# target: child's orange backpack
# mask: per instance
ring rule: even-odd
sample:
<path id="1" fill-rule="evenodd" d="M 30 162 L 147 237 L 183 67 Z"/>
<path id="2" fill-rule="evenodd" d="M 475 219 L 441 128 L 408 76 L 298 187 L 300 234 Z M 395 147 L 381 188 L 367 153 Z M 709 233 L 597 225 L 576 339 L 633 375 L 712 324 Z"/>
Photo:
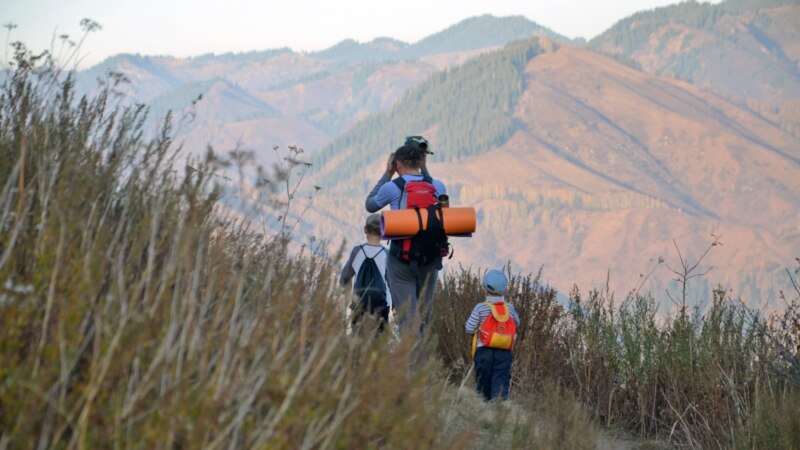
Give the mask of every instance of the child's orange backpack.
<path id="1" fill-rule="evenodd" d="M 516 323 L 511 316 L 510 310 L 504 302 L 493 303 L 489 302 L 484 302 L 491 308 L 491 314 L 488 316 L 480 327 L 473 341 L 473 358 L 477 345 L 478 337 L 483 346 L 489 348 L 503 349 L 512 350 L 516 334 Z"/>

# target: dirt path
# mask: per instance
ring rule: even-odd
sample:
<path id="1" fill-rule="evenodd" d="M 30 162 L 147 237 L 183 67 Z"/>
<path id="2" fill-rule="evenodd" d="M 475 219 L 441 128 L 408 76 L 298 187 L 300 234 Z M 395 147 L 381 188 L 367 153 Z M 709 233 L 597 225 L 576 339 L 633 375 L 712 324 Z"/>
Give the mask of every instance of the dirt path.
<path id="1" fill-rule="evenodd" d="M 665 442 L 643 439 L 638 438 L 626 435 L 622 433 L 611 430 L 601 430 L 596 445 L 596 450 L 631 450 L 635 449 L 642 450 L 667 450 L 673 448 Z"/>
<path id="2" fill-rule="evenodd" d="M 635 448 L 637 442 L 635 440 L 612 435 L 609 433 L 604 431 L 600 433 L 597 441 L 596 450 L 631 450 Z"/>

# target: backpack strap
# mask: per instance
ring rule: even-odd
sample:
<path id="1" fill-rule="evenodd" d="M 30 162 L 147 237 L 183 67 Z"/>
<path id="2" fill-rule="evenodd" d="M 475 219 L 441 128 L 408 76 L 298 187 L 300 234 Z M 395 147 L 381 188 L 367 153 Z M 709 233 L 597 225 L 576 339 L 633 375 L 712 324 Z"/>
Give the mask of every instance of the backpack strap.
<path id="1" fill-rule="evenodd" d="M 492 316 L 499 322 L 507 322 L 510 317 L 510 310 L 504 302 L 495 303 L 484 301 L 490 307 Z M 500 306 L 500 308 L 497 307 Z"/>
<path id="2" fill-rule="evenodd" d="M 364 249 L 364 248 L 366 244 L 362 244 L 360 247 L 360 248 L 366 259 L 373 259 L 379 255 L 380 253 L 384 251 L 384 249 L 382 245 L 380 249 L 373 257 L 369 257 L 369 256 Z"/>
<path id="3" fill-rule="evenodd" d="M 400 189 L 400 194 L 399 209 L 404 209 L 408 206 L 404 202 L 406 180 L 401 176 L 400 176 L 391 181 Z"/>
<path id="4" fill-rule="evenodd" d="M 393 181 L 401 190 L 405 187 L 406 181 L 403 177 L 404 176 L 400 176 L 391 181 Z M 432 184 L 433 180 L 431 176 L 423 173 L 421 173 L 422 177 L 422 181 L 424 181 Z"/>
<path id="5" fill-rule="evenodd" d="M 406 264 L 410 263 L 409 252 L 410 238 L 393 240 L 392 239 L 389 250 L 389 254 Z M 401 175 L 391 181 L 400 191 L 399 209 L 403 210 L 408 208 L 405 187 L 407 183 L 406 179 Z M 422 215 L 419 208 L 415 208 L 418 221 L 418 230 L 424 230 Z M 422 173 L 422 181 L 427 183 L 433 186 L 432 180 L 432 176 Z M 436 216 L 441 220 L 441 215 Z M 431 220 L 430 215 L 427 220 Z M 431 213 L 429 208 L 429 215 Z"/>
<path id="6" fill-rule="evenodd" d="M 399 188 L 401 193 L 400 204 L 400 209 L 404 209 L 407 207 L 403 203 L 403 197 L 405 193 L 405 189 L 406 181 L 403 176 L 399 176 L 391 181 Z M 422 176 L 422 181 L 428 183 L 432 185 L 433 178 L 423 173 Z"/>

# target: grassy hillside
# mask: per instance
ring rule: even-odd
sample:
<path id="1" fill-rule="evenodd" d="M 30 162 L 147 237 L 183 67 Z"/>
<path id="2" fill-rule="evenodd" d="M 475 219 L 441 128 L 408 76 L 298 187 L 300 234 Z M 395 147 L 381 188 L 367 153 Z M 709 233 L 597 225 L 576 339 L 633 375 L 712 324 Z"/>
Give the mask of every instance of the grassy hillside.
<path id="1" fill-rule="evenodd" d="M 655 298 L 637 293 L 615 300 L 612 292 L 597 290 L 585 292 L 574 286 L 566 309 L 556 302 L 556 292 L 540 282 L 544 274 L 514 276 L 505 297 L 516 306 L 522 324 L 515 354 L 512 388 L 516 393 L 555 382 L 588 406 L 593 419 L 601 424 L 664 441 L 677 448 L 797 448 L 800 444 L 800 346 L 800 328 L 800 289 L 787 294 L 788 308 L 781 316 L 763 317 L 727 296 L 724 289 L 717 290 L 709 307 L 701 312 L 688 309 L 680 289 L 667 292 L 676 304 L 667 318 L 657 318 Z M 462 374 L 469 359 L 467 347 L 457 345 L 463 318 L 480 299 L 480 275 L 463 268 L 446 276 L 441 283 L 434 314 L 440 329 L 449 331 L 440 338 L 438 350 L 445 364 Z M 686 282 L 700 272 L 680 270 L 679 278 Z M 703 259 L 686 261 L 689 268 Z M 800 268 L 787 274 L 798 275 Z"/>
<path id="2" fill-rule="evenodd" d="M 350 297 L 335 284 L 336 268 L 324 246 L 288 253 L 285 235 L 263 236 L 254 232 L 253 224 L 224 212 L 215 173 L 227 163 L 212 153 L 176 171 L 169 122 L 150 140 L 143 131 L 145 108 L 112 107 L 109 87 L 94 98 L 74 98 L 70 79 L 20 51 L 15 74 L 0 89 L 0 323 L 0 446 L 14 448 L 453 448 L 595 448 L 598 422 L 689 447 L 791 448 L 800 445 L 799 349 L 800 291 L 788 293 L 785 314 L 766 321 L 720 293 L 708 311 L 695 314 L 680 306 L 666 322 L 655 321 L 652 298 L 633 295 L 617 308 L 607 293 L 572 291 L 567 309 L 555 303 L 555 291 L 530 276 L 513 276 L 507 298 L 518 306 L 521 319 L 510 403 L 486 404 L 472 392 L 463 323 L 471 306 L 480 299 L 479 273 L 467 270 L 445 276 L 439 285 L 432 328 L 421 340 L 416 331 L 373 338 L 370 322 L 348 334 L 343 313 Z M 273 174 L 261 186 L 267 191 L 282 179 Z M 685 306 L 682 291 L 674 291 L 674 300 Z M 684 270 L 683 283 L 695 272 Z"/>
<path id="3" fill-rule="evenodd" d="M 556 421 L 522 403 L 486 405 L 472 392 L 446 383 L 447 371 L 431 346 L 418 343 L 416 332 L 393 340 L 389 334 L 374 340 L 367 320 L 364 329 L 348 335 L 344 311 L 351 298 L 336 285 L 336 270 L 324 248 L 297 255 L 286 252 L 286 235 L 264 236 L 217 203 L 222 192 L 215 174 L 227 163 L 209 152 L 206 157 L 176 168 L 170 123 L 165 123 L 155 138 L 143 128 L 146 108 L 113 106 L 110 86 L 92 98 L 74 98 L 71 75 L 55 72 L 50 62 L 38 67 L 31 54 L 21 51 L 16 62 L 18 69 L 0 89 L 0 345 L 0 448 L 103 448 L 114 447 L 169 448 L 484 448 L 492 443 L 515 448 L 523 442 L 549 447 L 568 434 L 574 448 L 593 448 L 595 432 L 578 403 L 555 393 L 550 408 L 569 403 L 575 409 L 569 421 Z M 275 175 L 262 184 L 267 189 L 281 179 Z"/>

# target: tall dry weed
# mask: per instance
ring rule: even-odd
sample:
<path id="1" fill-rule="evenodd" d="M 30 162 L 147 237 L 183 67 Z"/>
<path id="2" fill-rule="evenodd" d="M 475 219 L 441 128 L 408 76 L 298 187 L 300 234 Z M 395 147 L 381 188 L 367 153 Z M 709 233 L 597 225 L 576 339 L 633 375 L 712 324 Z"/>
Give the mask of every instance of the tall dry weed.
<path id="1" fill-rule="evenodd" d="M 287 233 L 266 237 L 221 208 L 220 158 L 211 152 L 178 168 L 169 117 L 157 131 L 147 130 L 145 106 L 120 106 L 114 102 L 114 75 L 94 97 L 75 98 L 71 75 L 17 45 L 17 64 L 0 89 L 0 447 L 288 448 L 487 448 L 500 442 L 512 448 L 591 447 L 597 435 L 592 421 L 690 448 L 790 448 L 798 446 L 799 328 L 800 291 L 787 293 L 785 314 L 769 318 L 749 309 L 718 288 L 708 309 L 688 311 L 682 295 L 698 264 L 682 260 L 677 272 L 684 288 L 674 297 L 676 312 L 656 321 L 656 298 L 635 292 L 617 304 L 609 291 L 572 291 L 567 308 L 556 303 L 556 291 L 540 283 L 540 275 L 511 275 L 507 297 L 521 317 L 512 378 L 512 402 L 502 405 L 486 404 L 471 392 L 469 338 L 462 329 L 473 306 L 482 300 L 480 272 L 462 268 L 442 276 L 434 305 L 430 340 L 419 340 L 417 333 L 377 335 L 368 329 L 346 334 L 342 311 L 349 300 L 335 283 L 334 258 L 324 247 L 300 254 L 287 250 Z"/>
<path id="2" fill-rule="evenodd" d="M 445 431 L 442 396 L 447 388 L 437 360 L 416 345 L 416 339 L 345 335 L 341 313 L 347 297 L 339 289 L 329 255 L 322 251 L 297 255 L 288 252 L 283 234 L 270 241 L 252 231 L 249 223 L 219 214 L 218 157 L 209 152 L 203 160 L 189 160 L 183 171 L 174 170 L 174 145 L 168 120 L 157 134 L 145 130 L 146 107 L 113 105 L 109 84 L 94 97 L 74 98 L 71 74 L 58 72 L 52 65 L 38 65 L 30 53 L 19 51 L 17 70 L 5 81 L 0 100 L 0 290 L 0 447 L 77 448 L 131 447 L 136 448 L 455 448 L 465 445 L 465 437 Z"/>
<path id="3" fill-rule="evenodd" d="M 704 310 L 686 308 L 685 288 L 669 298 L 677 304 L 674 314 L 658 318 L 657 302 L 652 296 L 634 292 L 618 304 L 607 288 L 584 294 L 575 286 L 566 309 L 555 302 L 555 292 L 539 283 L 539 277 L 511 275 L 507 299 L 519 312 L 521 321 L 512 374 L 512 398 L 546 394 L 558 385 L 588 407 L 593 421 L 686 448 L 775 447 L 796 434 L 796 421 L 784 413 L 798 394 L 800 370 L 797 346 L 799 331 L 800 290 L 781 316 L 765 317 L 732 298 L 723 288 L 714 290 L 711 303 Z M 439 330 L 438 351 L 454 382 L 469 381 L 469 340 L 462 330 L 473 304 L 482 301 L 480 274 L 463 268 L 442 277 L 434 315 L 435 328 Z M 681 259 L 686 270 L 681 273 L 683 281 L 694 279 L 699 262 Z"/>

